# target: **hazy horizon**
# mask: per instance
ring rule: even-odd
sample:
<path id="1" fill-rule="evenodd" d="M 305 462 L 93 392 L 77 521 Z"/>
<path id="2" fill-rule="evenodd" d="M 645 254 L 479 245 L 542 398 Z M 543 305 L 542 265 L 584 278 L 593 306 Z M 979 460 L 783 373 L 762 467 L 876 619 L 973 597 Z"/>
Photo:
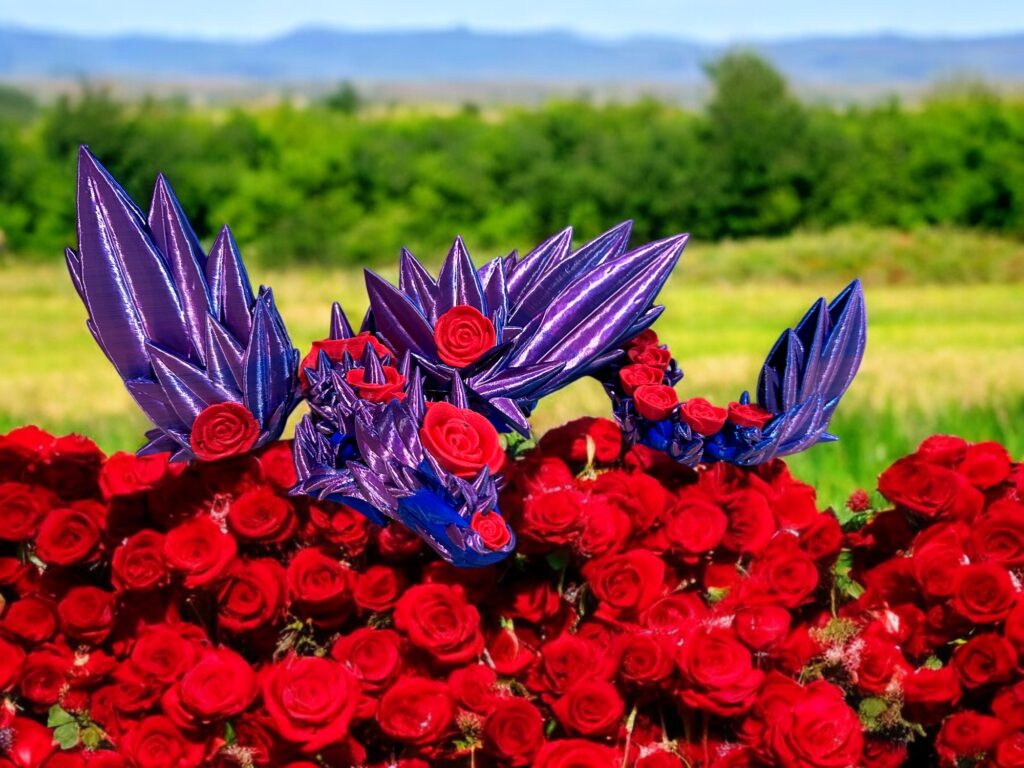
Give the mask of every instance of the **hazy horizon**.
<path id="1" fill-rule="evenodd" d="M 302 28 L 319 27 L 355 32 L 408 32 L 465 29 L 480 33 L 568 33 L 591 39 L 612 40 L 653 37 L 718 44 L 766 41 L 794 38 L 878 35 L 968 38 L 1004 35 L 1024 31 L 1024 4 L 1010 0 L 992 0 L 971 4 L 936 4 L 922 0 L 867 0 L 845 7 L 808 0 L 788 0 L 767 5 L 755 0 L 690 0 L 683 2 L 636 0 L 627 6 L 607 0 L 524 0 L 498 6 L 462 0 L 437 0 L 428 7 L 406 0 L 368 4 L 317 0 L 289 6 L 265 0 L 226 0 L 212 4 L 205 0 L 179 0 L 164 5 L 142 4 L 118 0 L 91 7 L 68 0 L 40 0 L 0 9 L 0 24 L 48 32 L 91 36 L 136 35 L 246 42 L 278 37 Z"/>

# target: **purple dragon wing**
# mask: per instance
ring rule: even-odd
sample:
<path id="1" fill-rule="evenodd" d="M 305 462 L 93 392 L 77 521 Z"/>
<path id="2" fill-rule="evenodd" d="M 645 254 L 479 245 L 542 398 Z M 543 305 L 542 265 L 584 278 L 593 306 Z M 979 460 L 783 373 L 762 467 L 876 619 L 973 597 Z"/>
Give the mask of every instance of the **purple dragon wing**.
<path id="1" fill-rule="evenodd" d="M 194 458 L 190 439 L 194 420 L 205 408 L 224 403 L 239 403 L 250 412 L 260 428 L 255 448 L 279 438 L 288 416 L 297 401 L 296 372 L 298 358 L 268 288 L 261 288 L 255 297 L 236 246 L 227 227 L 221 232 L 207 257 L 164 176 L 158 177 L 148 218 L 85 146 L 79 152 L 77 203 L 78 251 L 68 249 L 66 261 L 73 283 L 88 311 L 88 328 L 135 400 L 155 426 L 141 452 L 173 451 L 175 460 Z"/>

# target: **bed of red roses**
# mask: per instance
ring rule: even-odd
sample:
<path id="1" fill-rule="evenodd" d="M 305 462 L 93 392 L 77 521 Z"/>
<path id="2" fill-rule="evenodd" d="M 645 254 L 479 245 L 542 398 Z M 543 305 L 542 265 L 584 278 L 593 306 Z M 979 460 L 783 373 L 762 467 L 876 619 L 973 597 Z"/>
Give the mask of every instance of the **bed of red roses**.
<path id="1" fill-rule="evenodd" d="M 379 531 L 350 509 L 287 496 L 294 474 L 288 445 L 280 442 L 256 456 L 187 467 L 121 453 L 105 458 L 85 437 L 54 437 L 30 426 L 0 437 L 0 766 L 182 768 L 205 766 L 487 766 L 594 767 L 946 765 L 1024 766 L 1024 601 L 1017 602 L 1024 556 L 1024 473 L 999 445 L 936 436 L 881 475 L 878 495 L 854 492 L 840 522 L 780 461 L 751 471 L 721 465 L 695 473 L 643 448 L 625 449 L 615 424 L 591 418 L 555 430 L 511 465 L 501 507 L 521 536 L 514 559 L 484 571 L 448 567 L 398 525 Z"/>

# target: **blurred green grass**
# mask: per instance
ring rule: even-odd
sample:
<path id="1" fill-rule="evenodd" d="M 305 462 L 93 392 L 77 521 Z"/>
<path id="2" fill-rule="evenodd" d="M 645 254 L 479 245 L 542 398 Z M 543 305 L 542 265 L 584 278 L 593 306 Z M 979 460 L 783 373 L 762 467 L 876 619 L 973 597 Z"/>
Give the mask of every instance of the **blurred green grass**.
<path id="1" fill-rule="evenodd" d="M 682 397 L 701 395 L 723 403 L 755 385 L 759 365 L 782 329 L 796 322 L 817 296 L 833 296 L 845 283 L 838 264 L 862 266 L 868 278 L 869 342 L 863 368 L 832 424 L 841 442 L 817 447 L 790 460 L 795 473 L 818 487 L 823 502 L 838 506 L 855 487 L 872 488 L 878 472 L 930 433 L 956 433 L 973 440 L 994 439 L 1005 443 L 1016 457 L 1024 456 L 1024 284 L 886 285 L 898 277 L 887 267 L 872 268 L 862 244 L 845 248 L 835 235 L 799 237 L 708 246 L 690 249 L 659 300 L 668 307 L 655 328 L 679 359 L 687 375 L 678 387 Z M 146 424 L 84 327 L 84 312 L 61 265 L 0 264 L 0 432 L 30 422 L 57 433 L 76 431 L 92 437 L 107 451 L 138 447 Z M 326 336 L 330 301 L 340 299 L 352 318 L 361 317 L 366 305 L 360 273 L 319 267 L 260 271 L 253 279 L 272 285 L 296 346 L 305 351 L 312 340 Z M 594 381 L 582 381 L 541 403 L 533 421 L 539 432 L 580 415 L 608 415 L 607 400 Z M 726 263 L 751 263 L 751 280 L 731 285 L 710 279 Z M 786 267 L 806 261 L 813 252 L 832 258 L 818 279 L 807 282 L 807 272 Z M 909 250 L 922 253 L 943 237 L 929 232 Z M 884 249 L 893 235 L 868 233 L 875 248 Z M 1020 258 L 1020 247 L 1004 244 L 1005 258 Z M 888 251 L 873 264 L 899 264 Z"/>

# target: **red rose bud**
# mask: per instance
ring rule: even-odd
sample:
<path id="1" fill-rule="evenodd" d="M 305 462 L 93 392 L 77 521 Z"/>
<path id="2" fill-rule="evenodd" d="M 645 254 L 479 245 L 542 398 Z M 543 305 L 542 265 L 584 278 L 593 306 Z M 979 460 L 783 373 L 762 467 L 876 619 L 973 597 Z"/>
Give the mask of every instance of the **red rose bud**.
<path id="1" fill-rule="evenodd" d="M 471 518 L 470 526 L 480 537 L 485 546 L 493 550 L 499 550 L 509 543 L 511 536 L 509 529 L 503 518 L 495 512 L 478 513 Z"/>
<path id="2" fill-rule="evenodd" d="M 385 377 L 385 381 L 378 383 L 366 380 L 366 369 L 358 368 L 349 370 L 346 375 L 346 382 L 355 389 L 360 398 L 371 402 L 380 403 L 386 402 L 392 399 L 402 400 L 407 396 L 404 390 L 406 379 L 394 366 L 382 366 Z"/>
<path id="3" fill-rule="evenodd" d="M 761 428 L 772 418 L 772 414 L 756 405 L 752 404 L 743 404 L 736 402 L 731 402 L 728 407 L 728 419 L 737 426 L 742 427 L 752 427 Z"/>
<path id="4" fill-rule="evenodd" d="M 667 420 L 679 402 L 678 395 L 672 386 L 660 384 L 638 386 L 633 395 L 637 411 L 643 418 L 654 421 Z"/>
<path id="5" fill-rule="evenodd" d="M 649 328 L 639 334 L 627 343 L 626 347 L 634 347 L 657 346 L 659 343 L 659 339 L 656 333 L 653 329 Z"/>
<path id="6" fill-rule="evenodd" d="M 619 381 L 626 395 L 633 395 L 637 387 L 645 385 L 657 385 L 662 383 L 664 376 L 662 368 L 637 363 L 623 367 L 619 372 Z"/>
<path id="7" fill-rule="evenodd" d="M 455 718 L 455 706 L 445 683 L 422 677 L 403 677 L 387 690 L 381 699 L 376 716 L 380 728 L 389 739 L 415 745 L 423 745 L 439 742 L 445 737 Z"/>
<path id="8" fill-rule="evenodd" d="M 325 339 L 313 342 L 311 349 L 302 360 L 299 367 L 299 379 L 304 386 L 306 382 L 305 369 L 316 369 L 320 351 L 325 352 L 332 363 L 341 362 L 346 351 L 353 360 L 358 360 L 363 354 L 365 348 L 368 344 L 372 346 L 378 357 L 383 358 L 393 353 L 375 337 L 366 331 L 353 337 L 345 339 Z"/>
<path id="9" fill-rule="evenodd" d="M 715 406 L 703 398 L 690 398 L 681 405 L 680 412 L 680 418 L 695 432 L 702 435 L 713 435 L 720 431 L 724 425 L 729 415 L 726 409 Z"/>
<path id="10" fill-rule="evenodd" d="M 420 432 L 420 437 L 424 446 L 437 461 L 440 466 L 458 477 L 473 478 L 486 466 L 493 475 L 500 471 L 505 461 L 505 455 L 496 429 L 485 417 L 471 410 L 458 408 L 448 403 L 429 403 Z"/>
<path id="11" fill-rule="evenodd" d="M 234 455 L 245 453 L 252 449 L 259 437 L 260 426 L 249 410 L 242 403 L 226 402 L 208 406 L 198 415 L 193 423 L 190 438 L 190 445 L 197 458 L 203 461 L 212 461 Z"/>
<path id="12" fill-rule="evenodd" d="M 438 349 L 438 354 L 442 361 L 455 368 L 465 367 L 475 362 L 496 345 L 496 332 L 493 323 L 474 307 L 459 304 L 438 317 L 434 331 L 434 339 Z"/>
<path id="13" fill-rule="evenodd" d="M 663 370 L 667 368 L 671 361 L 672 357 L 671 352 L 667 349 L 657 346 L 643 346 L 633 347 L 628 350 L 627 355 L 630 361 L 635 364 L 643 364 Z"/>

